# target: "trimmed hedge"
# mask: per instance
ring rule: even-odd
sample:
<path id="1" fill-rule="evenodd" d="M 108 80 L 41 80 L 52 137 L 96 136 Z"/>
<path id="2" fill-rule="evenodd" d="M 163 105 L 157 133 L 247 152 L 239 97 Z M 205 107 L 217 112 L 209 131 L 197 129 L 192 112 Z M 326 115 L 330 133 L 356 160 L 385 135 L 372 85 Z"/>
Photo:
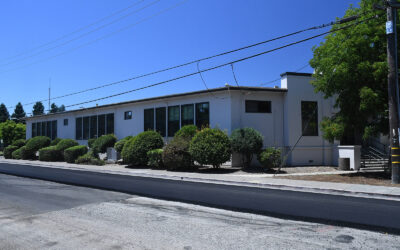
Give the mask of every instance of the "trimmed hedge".
<path id="1" fill-rule="evenodd" d="M 122 151 L 122 156 L 124 163 L 129 164 L 135 166 L 143 166 L 147 165 L 148 161 L 147 152 L 154 149 L 158 149 L 163 147 L 164 145 L 163 139 L 159 133 L 154 131 L 146 131 L 139 134 L 133 138 L 127 141 Z"/>
<path id="2" fill-rule="evenodd" d="M 60 140 L 58 144 L 56 146 L 57 149 L 63 152 L 65 150 L 68 148 L 76 146 L 80 145 L 79 144 L 78 142 L 72 139 L 63 139 L 61 140 Z"/>
<path id="3" fill-rule="evenodd" d="M 63 139 L 59 138 L 55 138 L 55 139 L 51 141 L 50 146 L 55 146 Z"/>
<path id="4" fill-rule="evenodd" d="M 87 147 L 83 145 L 77 145 L 79 146 L 75 146 L 65 149 L 64 152 L 64 158 L 66 162 L 71 163 L 75 163 L 75 162 L 80 156 L 85 155 L 88 151 Z"/>
<path id="5" fill-rule="evenodd" d="M 177 131 L 174 137 L 182 137 L 186 139 L 190 140 L 196 135 L 197 131 L 198 131 L 196 126 L 194 125 L 185 125 L 187 126 L 183 126 L 179 131 Z"/>
<path id="6" fill-rule="evenodd" d="M 263 137 L 260 132 L 252 128 L 242 128 L 240 129 L 236 129 L 232 132 L 231 137 L 232 149 L 233 151 L 241 154 L 243 162 L 242 163 L 244 167 L 249 167 L 251 163 L 254 154 L 258 154 L 261 150 L 263 145 Z"/>
<path id="7" fill-rule="evenodd" d="M 54 162 L 61 161 L 64 159 L 62 150 L 58 149 L 57 146 L 48 146 L 50 147 L 43 148 L 39 150 L 39 160 L 42 161 Z"/>
<path id="8" fill-rule="evenodd" d="M 27 142 L 25 147 L 21 152 L 21 158 L 24 159 L 36 159 L 36 153 L 39 149 L 47 147 L 50 145 L 51 141 L 49 137 L 42 136 L 38 136 L 33 138 L 32 138 Z"/>
<path id="9" fill-rule="evenodd" d="M 161 168 L 163 167 L 163 163 L 162 159 L 163 149 L 155 149 L 147 152 L 148 162 L 148 166 L 156 168 Z"/>
<path id="10" fill-rule="evenodd" d="M 9 146 L 7 146 L 4 150 L 3 155 L 4 153 L 4 158 L 7 159 L 12 159 L 12 153 L 17 150 L 19 149 L 19 147 L 11 145 Z"/>
<path id="11" fill-rule="evenodd" d="M 267 148 L 259 153 L 257 159 L 258 157 L 258 161 L 261 163 L 262 167 L 270 169 L 271 168 L 276 168 L 280 166 L 281 162 L 281 150 L 277 148 L 269 147 L 271 148 Z"/>
<path id="12" fill-rule="evenodd" d="M 219 129 L 214 129 L 206 128 L 196 134 L 192 140 L 190 144 L 189 151 L 195 161 L 202 165 L 211 165 L 215 168 L 218 168 L 221 164 L 226 162 L 230 160 L 231 152 L 231 143 L 229 137 L 224 132 Z"/>
<path id="13" fill-rule="evenodd" d="M 104 165 L 105 163 L 105 162 L 95 157 L 89 152 L 79 157 L 78 158 L 75 162 L 76 164 L 89 165 Z"/>
<path id="14" fill-rule="evenodd" d="M 107 148 L 110 147 L 114 147 L 115 144 L 117 140 L 116 136 L 112 134 L 107 134 L 109 135 L 104 135 L 96 139 L 93 143 L 92 147 L 91 147 L 95 152 L 100 153 L 106 153 Z"/>
<path id="15" fill-rule="evenodd" d="M 20 139 L 16 140 L 10 145 L 18 147 L 19 148 L 26 145 L 26 140 L 24 139 Z"/>
<path id="16" fill-rule="evenodd" d="M 12 152 L 12 159 L 21 159 L 22 150 L 27 146 L 24 146 Z"/>
<path id="17" fill-rule="evenodd" d="M 164 166 L 169 170 L 186 169 L 194 166 L 191 156 L 189 152 L 190 141 L 181 137 L 176 137 L 169 143 L 165 146 L 162 154 L 162 158 Z"/>
<path id="18" fill-rule="evenodd" d="M 92 138 L 88 140 L 88 147 L 91 148 L 93 147 L 93 144 L 96 140 L 96 138 Z"/>
<path id="19" fill-rule="evenodd" d="M 124 138 L 115 143 L 114 147 L 117 152 L 122 153 L 123 148 L 127 141 L 128 141 L 134 137 L 132 136 L 128 136 Z"/>

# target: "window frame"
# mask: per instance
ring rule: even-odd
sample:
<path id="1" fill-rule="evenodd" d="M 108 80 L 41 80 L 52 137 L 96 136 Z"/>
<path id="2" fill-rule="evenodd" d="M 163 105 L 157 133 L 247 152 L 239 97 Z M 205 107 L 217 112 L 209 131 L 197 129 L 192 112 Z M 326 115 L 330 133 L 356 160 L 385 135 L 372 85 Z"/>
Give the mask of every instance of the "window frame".
<path id="1" fill-rule="evenodd" d="M 272 113 L 272 102 L 268 100 L 245 100 L 245 113 L 260 113 L 265 114 Z M 260 105 L 265 103 L 266 105 L 266 110 L 263 110 L 262 105 Z M 253 107 L 250 106 L 256 104 L 256 110 L 252 109 Z"/>
<path id="2" fill-rule="evenodd" d="M 131 120 L 132 118 L 132 111 L 125 111 L 124 114 L 124 120 Z"/>
<path id="3" fill-rule="evenodd" d="M 195 106 L 192 102 L 192 104 L 187 104 L 181 105 L 181 127 L 188 125 L 194 125 L 195 123 Z M 184 117 L 186 113 L 184 109 L 190 107 L 192 108 L 191 113 L 192 118 L 190 119 L 184 119 Z"/>
<path id="4" fill-rule="evenodd" d="M 319 123 L 318 110 L 318 101 L 301 101 L 300 106 L 301 124 L 301 132 L 302 136 L 319 136 L 319 126 L 318 121 Z M 315 104 L 314 109 L 312 114 L 308 114 L 306 118 L 305 116 L 305 110 L 303 110 L 303 105 L 312 105 L 310 104 Z M 311 119 L 313 119 L 315 123 L 315 127 L 310 129 L 310 123 Z M 306 122 L 304 119 L 307 119 L 307 124 Z M 313 115 L 314 117 L 311 116 Z"/>
<path id="5" fill-rule="evenodd" d="M 179 132 L 180 126 L 180 122 L 181 118 L 180 113 L 180 105 L 175 105 L 173 106 L 168 106 L 167 123 L 167 136 L 169 137 L 173 137 L 178 130 Z M 176 116 L 177 114 L 178 118 L 178 119 L 171 120 L 171 118 L 175 118 L 177 117 L 172 117 L 172 115 Z M 174 110 L 172 113 L 171 110 Z"/>
<path id="6" fill-rule="evenodd" d="M 196 103 L 195 108 L 195 125 L 199 128 L 197 129 L 202 129 L 204 125 L 208 127 L 210 126 L 210 103 L 208 102 L 203 102 L 199 103 Z M 201 112 L 199 112 L 199 106 L 206 104 L 207 104 L 207 110 L 208 108 L 207 117 L 207 123 L 201 122 L 201 124 L 198 122 L 206 119 L 199 119 Z"/>
<path id="7" fill-rule="evenodd" d="M 158 107 L 156 108 L 155 109 L 155 131 L 157 131 L 162 137 L 166 137 L 167 135 L 167 108 L 165 107 Z M 162 118 L 160 122 L 159 120 L 159 114 L 162 114 Z"/>

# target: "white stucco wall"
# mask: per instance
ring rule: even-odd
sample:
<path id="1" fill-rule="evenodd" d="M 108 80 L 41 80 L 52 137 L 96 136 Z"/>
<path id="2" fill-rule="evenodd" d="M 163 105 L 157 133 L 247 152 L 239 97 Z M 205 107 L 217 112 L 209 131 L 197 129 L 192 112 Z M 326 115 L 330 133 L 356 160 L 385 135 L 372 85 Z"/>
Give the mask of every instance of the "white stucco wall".
<path id="1" fill-rule="evenodd" d="M 301 106 L 301 101 L 316 101 L 318 104 L 318 136 L 302 136 L 300 140 L 288 159 L 288 165 L 337 165 L 337 158 L 336 156 L 337 146 L 323 139 L 320 124 L 323 118 L 332 116 L 334 112 L 334 99 L 332 98 L 324 99 L 323 94 L 314 92 L 314 88 L 309 82 L 313 79 L 309 76 L 295 75 L 283 75 L 280 87 L 289 89 L 285 95 L 283 113 L 284 111 L 284 143 L 288 150 L 294 146 L 299 139 L 302 133 Z"/>

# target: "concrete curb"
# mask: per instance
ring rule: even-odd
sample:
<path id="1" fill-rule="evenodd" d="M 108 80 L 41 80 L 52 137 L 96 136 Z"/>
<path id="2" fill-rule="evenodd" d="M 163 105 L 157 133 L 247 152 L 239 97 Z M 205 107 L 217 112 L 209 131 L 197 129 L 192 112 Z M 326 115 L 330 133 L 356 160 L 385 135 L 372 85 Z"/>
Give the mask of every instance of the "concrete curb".
<path id="1" fill-rule="evenodd" d="M 230 186 L 240 186 L 252 188 L 262 188 L 280 190 L 325 194 L 367 198 L 393 200 L 400 201 L 400 194 L 376 193 L 355 191 L 340 189 L 333 189 L 313 187 L 309 187 L 268 183 L 243 182 L 231 180 L 223 180 L 204 178 L 186 177 L 170 175 L 135 173 L 125 173 L 120 171 L 106 170 L 93 170 L 70 166 L 67 167 L 53 166 L 32 163 L 30 164 L 9 161 L 11 162 L 0 162 L 0 173 L 15 175 L 52 181 L 63 182 L 63 180 L 55 177 L 50 178 L 44 174 L 42 175 L 39 173 L 44 173 L 43 170 L 50 169 L 57 170 L 86 172 L 96 174 L 106 174 L 118 176 L 135 177 L 156 179 L 165 180 L 185 181 L 187 182 L 206 183 Z M 41 168 L 41 170 L 34 174 L 28 172 L 24 173 L 20 166 L 27 166 L 35 168 Z M 14 168 L 5 168 L 2 164 L 18 165 L 18 171 Z M 78 182 L 64 182 L 70 184 L 86 186 L 85 182 L 80 183 Z M 104 187 L 97 187 L 102 188 L 109 189 Z"/>

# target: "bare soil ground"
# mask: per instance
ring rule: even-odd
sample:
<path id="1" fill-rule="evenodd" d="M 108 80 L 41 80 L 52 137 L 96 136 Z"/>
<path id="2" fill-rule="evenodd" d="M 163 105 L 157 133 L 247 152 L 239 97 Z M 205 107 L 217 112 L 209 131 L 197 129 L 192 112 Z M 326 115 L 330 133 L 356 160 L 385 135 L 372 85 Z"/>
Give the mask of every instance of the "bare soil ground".
<path id="1" fill-rule="evenodd" d="M 314 181 L 342 183 L 359 184 L 374 185 L 385 186 L 400 187 L 400 184 L 391 184 L 390 173 L 386 172 L 359 172 L 357 173 L 345 174 L 315 175 L 293 176 L 278 176 L 274 178 L 281 178 L 297 180 L 305 180 Z"/>

